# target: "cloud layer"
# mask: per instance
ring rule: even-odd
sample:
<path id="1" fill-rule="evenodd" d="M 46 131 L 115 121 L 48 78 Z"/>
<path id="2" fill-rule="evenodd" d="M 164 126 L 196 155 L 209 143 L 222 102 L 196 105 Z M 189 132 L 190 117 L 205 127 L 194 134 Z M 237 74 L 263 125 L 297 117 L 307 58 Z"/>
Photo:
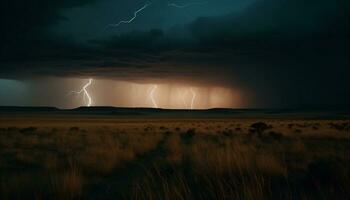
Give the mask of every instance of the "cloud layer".
<path id="1" fill-rule="evenodd" d="M 10 28 L 2 37 L 0 78 L 24 79 L 50 76 L 71 77 L 96 77 L 137 82 L 183 82 L 193 84 L 216 85 L 239 88 L 245 91 L 249 99 L 255 99 L 255 106 L 266 106 L 277 105 L 281 106 L 336 105 L 347 105 L 350 100 L 349 89 L 343 89 L 348 84 L 349 60 L 348 52 L 350 29 L 348 24 L 349 14 L 349 5 L 346 1 L 316 0 L 305 1 L 299 0 L 260 0 L 238 13 L 226 14 L 215 17 L 201 17 L 188 24 L 181 24 L 170 29 L 164 30 L 155 28 L 147 31 L 133 31 L 116 35 L 106 39 L 97 39 L 83 45 L 68 38 L 60 38 L 49 32 L 48 28 L 61 20 L 60 10 L 71 7 L 75 7 L 95 2 L 80 0 L 73 4 L 68 1 L 43 1 L 29 6 L 27 1 L 12 1 L 13 9 L 6 9 L 5 14 L 10 20 L 2 19 L 2 25 Z"/>

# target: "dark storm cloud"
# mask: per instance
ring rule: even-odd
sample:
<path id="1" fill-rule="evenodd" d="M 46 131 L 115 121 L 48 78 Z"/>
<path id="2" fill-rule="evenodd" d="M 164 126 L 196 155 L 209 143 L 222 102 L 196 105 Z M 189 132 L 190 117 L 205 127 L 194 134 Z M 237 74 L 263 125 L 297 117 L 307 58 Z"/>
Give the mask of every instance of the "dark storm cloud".
<path id="1" fill-rule="evenodd" d="M 255 100 L 255 106 L 306 106 L 311 103 L 315 106 L 340 104 L 347 105 L 350 100 L 347 78 L 349 62 L 348 51 L 349 43 L 349 5 L 346 1 L 318 0 L 305 1 L 301 0 L 261 0 L 240 12 L 216 17 L 201 17 L 191 23 L 174 27 L 168 30 L 133 31 L 116 35 L 108 39 L 90 41 L 90 46 L 81 46 L 65 38 L 56 39 L 46 32 L 46 28 L 60 20 L 59 10 L 71 6 L 76 6 L 62 0 L 50 7 L 51 3 L 42 2 L 42 6 L 37 6 L 28 13 L 28 21 L 22 22 L 18 19 L 7 23 L 7 25 L 19 23 L 19 28 L 11 27 L 9 33 L 3 37 L 6 42 L 2 52 L 0 77 L 23 78 L 43 76 L 102 77 L 138 81 L 146 79 L 156 79 L 191 81 L 237 87 L 250 92 L 251 98 Z M 25 10 L 21 10 L 14 13 L 6 12 L 12 18 Z M 92 1 L 80 1 L 79 4 L 89 3 Z M 22 30 L 24 35 L 16 33 Z M 51 7 L 43 12 L 43 8 Z"/>
<path id="2" fill-rule="evenodd" d="M 60 21 L 66 19 L 60 14 L 60 10 L 84 5 L 96 1 L 94 0 L 49 0 L 51 1 L 43 0 L 37 0 L 33 1 L 23 0 L 5 0 L 1 1 L 1 5 L 0 9 L 1 15 L 0 21 L 2 29 L 0 36 L 1 43 L 0 50 L 1 59 L 10 59 L 14 56 L 21 57 L 34 56 L 44 50 L 55 50 L 55 47 L 61 43 L 62 41 L 53 42 L 47 27 L 52 27 Z"/>

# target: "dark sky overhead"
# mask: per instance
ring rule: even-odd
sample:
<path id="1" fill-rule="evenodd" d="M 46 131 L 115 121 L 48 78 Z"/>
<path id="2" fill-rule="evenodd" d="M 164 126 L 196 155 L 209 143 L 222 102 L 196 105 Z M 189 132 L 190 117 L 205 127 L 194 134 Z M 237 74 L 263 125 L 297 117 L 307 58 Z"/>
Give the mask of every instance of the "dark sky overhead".
<path id="1" fill-rule="evenodd" d="M 186 87 L 191 89 L 182 89 L 184 98 L 190 98 L 192 88 L 196 88 L 197 102 L 197 108 L 220 107 L 236 107 L 321 108 L 350 107 L 350 91 L 349 87 L 350 61 L 349 50 L 350 40 L 350 3 L 345 0 L 171 0 L 49 0 L 5 0 L 1 2 L 0 67 L 0 105 L 45 105 L 63 107 L 79 106 L 79 99 L 72 103 L 65 93 L 77 89 L 90 78 L 95 79 L 90 92 L 94 94 L 94 105 L 137 106 L 152 106 L 150 102 L 143 104 L 135 100 L 133 105 L 126 103 L 136 96 L 143 97 L 140 92 L 130 92 L 130 88 L 152 92 L 152 85 L 159 85 L 157 102 L 165 107 L 181 107 L 175 106 L 173 90 Z M 109 95 L 111 90 L 118 94 Z M 117 26 L 120 21 L 124 22 Z"/>

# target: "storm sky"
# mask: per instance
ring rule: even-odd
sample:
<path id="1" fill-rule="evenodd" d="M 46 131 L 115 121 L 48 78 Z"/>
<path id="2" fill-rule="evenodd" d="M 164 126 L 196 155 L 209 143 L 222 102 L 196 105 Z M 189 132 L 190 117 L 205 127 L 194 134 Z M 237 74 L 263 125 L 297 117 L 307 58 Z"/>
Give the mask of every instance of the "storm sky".
<path id="1" fill-rule="evenodd" d="M 191 91 L 196 93 L 195 108 L 227 107 L 240 108 L 333 108 L 350 107 L 350 91 L 349 87 L 350 61 L 349 52 L 350 38 L 350 3 L 345 0 L 169 0 L 49 0 L 6 0 L 1 2 L 0 65 L 0 105 L 76 107 L 85 104 L 83 98 L 69 95 L 71 90 L 79 91 L 89 78 L 94 78 L 94 83 L 88 90 L 93 95 L 94 105 L 102 106 L 106 105 L 132 107 L 154 107 L 150 94 L 153 86 L 159 86 L 154 94 L 159 107 L 172 108 L 189 108 L 193 97 Z M 134 12 L 145 6 L 132 22 L 111 26 L 121 21 L 128 21 L 134 17 Z"/>

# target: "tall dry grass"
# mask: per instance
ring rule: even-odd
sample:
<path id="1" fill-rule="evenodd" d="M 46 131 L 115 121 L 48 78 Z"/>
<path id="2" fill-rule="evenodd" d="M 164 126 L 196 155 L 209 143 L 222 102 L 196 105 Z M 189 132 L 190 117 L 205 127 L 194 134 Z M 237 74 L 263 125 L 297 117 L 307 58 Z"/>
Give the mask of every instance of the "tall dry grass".
<path id="1" fill-rule="evenodd" d="M 50 193 L 51 198 L 58 199 L 81 199 L 83 192 L 83 188 L 85 183 L 83 175 L 81 170 L 77 164 L 74 161 L 70 161 L 68 167 L 62 171 L 58 172 L 59 171 L 51 171 L 49 175 L 50 175 Z"/>
<path id="2" fill-rule="evenodd" d="M 155 148 L 164 135 L 160 133 L 147 133 L 147 137 L 142 133 L 129 134 L 116 132 L 112 130 L 99 132 L 93 131 L 92 132 L 77 128 L 44 130 L 46 129 L 25 129 L 25 131 L 15 128 L 11 128 L 9 132 L 6 128 L 0 134 L 0 181 L 1 179 L 0 196 L 1 199 L 44 199 L 48 198 L 53 199 L 79 199 L 86 198 L 86 188 L 93 183 L 94 180 L 102 178 L 111 174 L 126 163 L 131 162 Z"/>
<path id="3" fill-rule="evenodd" d="M 197 134 L 189 141 L 185 140 L 178 134 L 173 134 L 166 144 L 168 165 L 156 165 L 147 172 L 147 176 L 135 182 L 132 195 L 132 199 L 252 199 L 317 199 L 321 198 L 328 199 L 335 196 L 343 200 L 350 195 L 343 188 L 350 186 L 349 178 L 350 170 L 346 172 L 337 166 L 344 166 L 344 156 L 340 151 L 336 151 L 333 146 L 329 146 L 327 141 L 316 141 L 319 146 L 306 146 L 307 142 L 298 137 L 294 138 L 290 135 L 285 139 L 275 138 L 266 133 L 259 138 L 245 134 L 236 134 L 232 136 L 228 134 L 219 135 L 207 134 Z M 312 148 L 327 148 L 328 153 L 313 151 Z M 340 153 L 337 157 L 343 161 L 331 161 L 335 158 L 331 151 Z M 318 164 L 320 158 L 326 159 L 326 164 Z"/>
<path id="4" fill-rule="evenodd" d="M 95 192 L 100 192 L 100 197 L 113 198 L 115 194 L 121 194 L 129 199 L 325 199 L 333 198 L 346 199 L 350 196 L 349 192 L 350 159 L 349 155 L 350 137 L 347 121 L 280 120 L 264 120 L 268 126 L 272 128 L 258 135 L 249 133 L 251 126 L 257 120 L 225 121 L 193 121 L 128 123 L 120 127 L 73 127 L 69 128 L 59 127 L 52 128 L 38 127 L 19 128 L 11 127 L 0 129 L 0 199 L 81 199 L 94 198 Z M 113 193 L 106 193 L 106 186 L 112 185 L 116 179 L 128 185 L 132 182 L 131 192 L 112 187 Z M 128 166 L 140 166 L 132 169 L 144 169 L 137 172 L 137 176 L 125 175 L 117 172 L 131 173 L 136 171 L 128 171 Z"/>

